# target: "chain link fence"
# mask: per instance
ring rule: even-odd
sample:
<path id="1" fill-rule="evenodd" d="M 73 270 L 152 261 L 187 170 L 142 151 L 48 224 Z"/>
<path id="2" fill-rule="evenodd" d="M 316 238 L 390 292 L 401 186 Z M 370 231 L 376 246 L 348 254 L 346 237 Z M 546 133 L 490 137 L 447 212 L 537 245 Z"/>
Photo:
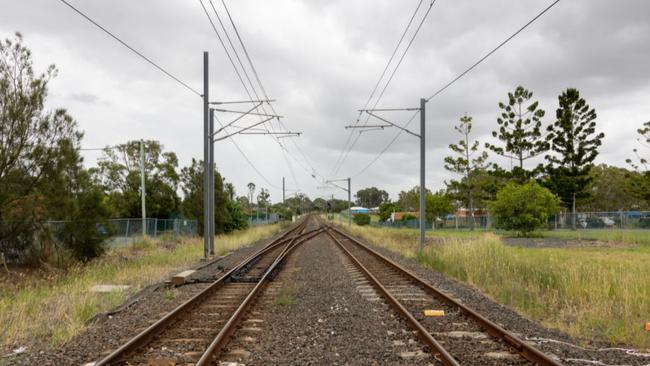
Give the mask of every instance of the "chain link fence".
<path id="1" fill-rule="evenodd" d="M 97 232 L 101 235 L 106 236 L 106 242 L 108 246 L 113 247 L 125 246 L 130 244 L 135 240 L 141 238 L 143 233 L 143 219 L 109 219 L 105 225 L 97 224 Z M 198 224 L 197 220 L 180 219 L 166 219 L 146 218 L 144 224 L 147 236 L 154 237 L 159 237 L 166 236 L 175 239 L 179 237 L 185 237 L 198 235 Z M 48 221 L 47 224 L 53 232 L 63 227 L 66 221 Z"/>
<path id="2" fill-rule="evenodd" d="M 564 213 L 551 216 L 548 221 L 547 230 L 560 230 L 573 228 L 573 220 L 575 220 L 575 228 L 587 230 L 596 229 L 620 229 L 627 230 L 650 229 L 650 211 L 619 211 L 615 212 L 583 212 L 573 215 L 570 213 Z M 448 215 L 444 217 L 436 219 L 435 229 L 432 222 L 426 222 L 426 230 L 460 230 L 477 229 L 490 230 L 495 228 L 494 218 L 489 215 L 463 216 Z M 414 219 L 401 221 L 379 221 L 373 218 L 370 225 L 380 227 L 407 228 L 419 228 L 419 219 Z M 347 221 L 347 214 L 339 214 L 334 217 L 341 221 Z"/>
<path id="3" fill-rule="evenodd" d="M 258 216 L 254 214 L 248 217 L 248 223 L 249 227 L 272 224 L 276 223 L 280 221 L 280 217 L 278 213 L 269 213 L 268 215 L 264 212 L 260 212 Z"/>

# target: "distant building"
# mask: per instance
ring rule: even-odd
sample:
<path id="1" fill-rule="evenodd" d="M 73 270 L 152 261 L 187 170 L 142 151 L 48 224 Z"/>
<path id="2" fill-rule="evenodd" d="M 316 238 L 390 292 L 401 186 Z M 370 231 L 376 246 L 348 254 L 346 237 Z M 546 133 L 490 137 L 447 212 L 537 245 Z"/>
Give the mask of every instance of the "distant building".
<path id="1" fill-rule="evenodd" d="M 351 209 L 350 210 L 353 215 L 356 214 L 367 214 L 371 211 L 368 208 L 356 206 L 355 207 L 351 207 Z"/>
<path id="2" fill-rule="evenodd" d="M 400 221 L 404 218 L 403 217 L 408 215 L 410 216 L 413 216 L 417 218 L 419 218 L 419 212 L 394 212 L 391 214 L 390 221 L 397 222 L 395 221 Z"/>

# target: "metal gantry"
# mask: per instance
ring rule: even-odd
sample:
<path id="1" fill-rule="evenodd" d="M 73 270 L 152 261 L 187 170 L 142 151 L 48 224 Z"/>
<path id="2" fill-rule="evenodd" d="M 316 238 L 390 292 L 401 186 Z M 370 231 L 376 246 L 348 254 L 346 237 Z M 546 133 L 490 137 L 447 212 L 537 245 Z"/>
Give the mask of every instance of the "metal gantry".
<path id="1" fill-rule="evenodd" d="M 351 177 L 340 179 L 327 180 L 323 183 L 329 184 L 343 190 L 347 192 L 348 196 L 348 225 L 351 226 L 351 220 L 352 216 L 351 211 Z M 347 181 L 347 189 L 336 184 L 334 183 L 336 182 L 340 182 L 343 181 Z"/>
<path id="2" fill-rule="evenodd" d="M 271 99 L 255 100 L 221 101 L 209 101 L 209 75 L 208 52 L 203 52 L 204 68 L 204 91 L 203 95 L 204 123 L 204 190 L 203 194 L 204 204 L 204 225 L 203 229 L 204 243 L 204 259 L 215 254 L 214 242 L 215 232 L 214 216 L 216 212 L 214 191 L 215 177 L 214 142 L 224 140 L 237 135 L 273 135 L 277 138 L 293 136 L 300 136 L 302 132 L 294 132 L 290 131 L 284 132 L 270 131 L 259 127 L 274 119 L 279 121 L 282 116 L 274 114 L 260 113 L 256 111 L 263 105 L 276 101 Z M 238 116 L 215 131 L 214 122 L 216 112 L 238 114 Z M 211 105 L 219 106 L 233 104 L 254 104 L 249 110 L 242 111 L 211 107 Z M 242 121 L 244 116 L 260 116 L 260 121 L 246 126 L 241 126 L 234 124 Z M 237 129 L 233 132 L 228 132 L 229 128 Z"/>
<path id="3" fill-rule="evenodd" d="M 425 168 L 426 153 L 425 108 L 427 100 L 421 97 L 419 107 L 411 108 L 383 108 L 363 109 L 358 112 L 364 112 L 386 123 L 382 125 L 350 125 L 345 127 L 346 129 L 357 128 L 361 129 L 360 133 L 364 132 L 392 127 L 395 127 L 411 135 L 419 138 L 420 142 L 420 165 L 419 210 L 419 248 L 420 252 L 423 250 L 425 242 L 425 228 L 426 218 L 425 209 L 426 201 L 425 197 L 426 193 L 425 182 L 426 173 Z M 391 111 L 419 111 L 420 115 L 420 134 L 416 133 L 394 123 L 387 119 L 376 114 L 376 112 L 387 112 Z"/>

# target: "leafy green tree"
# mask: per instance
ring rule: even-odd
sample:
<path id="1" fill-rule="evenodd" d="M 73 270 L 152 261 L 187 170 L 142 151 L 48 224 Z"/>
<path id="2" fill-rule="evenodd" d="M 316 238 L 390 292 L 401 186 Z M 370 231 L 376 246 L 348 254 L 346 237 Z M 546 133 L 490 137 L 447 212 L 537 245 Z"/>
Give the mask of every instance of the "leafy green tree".
<path id="1" fill-rule="evenodd" d="M 419 195 L 420 193 L 419 186 L 414 186 L 411 190 L 407 191 L 402 191 L 398 194 L 398 198 L 397 205 L 403 209 L 407 211 L 415 211 L 419 210 Z M 425 191 L 425 195 L 431 193 L 427 188 Z"/>
<path id="2" fill-rule="evenodd" d="M 130 141 L 111 148 L 105 148 L 98 162 L 98 167 L 92 170 L 96 179 L 109 194 L 110 203 L 113 208 L 115 217 L 141 217 L 141 196 L 140 141 Z M 164 218 L 170 218 L 179 212 L 180 199 L 177 194 L 180 177 L 177 172 L 178 160 L 174 152 L 164 152 L 164 147 L 157 141 L 147 139 L 144 143 L 145 159 L 145 186 L 147 210 L 147 217 Z"/>
<path id="3" fill-rule="evenodd" d="M 215 204 L 215 233 L 219 234 L 247 228 L 247 220 L 238 202 L 231 198 L 235 196 L 234 187 L 225 181 L 218 171 L 215 171 L 215 184 L 214 188 Z M 184 197 L 181 206 L 183 215 L 189 218 L 198 220 L 199 226 L 199 232 L 203 232 L 203 162 L 200 160 L 192 159 L 191 164 L 181 169 L 180 179 L 182 192 Z"/>
<path id="4" fill-rule="evenodd" d="M 63 108 L 48 112 L 45 108 L 49 83 L 57 74 L 55 66 L 51 65 L 41 74 L 35 73 L 30 50 L 24 46 L 22 36 L 17 33 L 14 39 L 0 40 L 0 252 L 9 252 L 10 259 L 27 254 L 47 260 L 54 254 L 54 247 L 45 232 L 46 223 L 48 219 L 77 221 L 55 231 L 55 237 L 77 258 L 84 259 L 99 255 L 102 250 L 102 241 L 96 228 L 104 219 L 101 193 L 93 186 L 81 164 L 79 147 L 83 134 L 78 130 L 76 122 Z"/>
<path id="5" fill-rule="evenodd" d="M 553 153 L 545 156 L 547 160 L 545 185 L 553 192 L 558 195 L 566 207 L 572 211 L 572 227 L 576 228 L 576 200 L 590 197 L 590 192 L 586 189 L 593 178 L 588 174 L 593 166 L 593 162 L 597 155 L 605 133 L 596 133 L 596 113 L 580 95 L 578 89 L 568 88 L 559 97 L 559 106 L 556 112 L 556 121 L 548 127 L 547 139 Z"/>
<path id="6" fill-rule="evenodd" d="M 444 191 L 439 191 L 435 193 L 428 193 L 426 196 L 426 205 L 425 209 L 426 215 L 426 220 L 430 222 L 435 222 L 435 220 L 441 217 L 454 211 L 452 200 Z"/>
<path id="7" fill-rule="evenodd" d="M 266 207 L 270 202 L 269 198 L 270 196 L 268 189 L 262 188 L 257 196 L 257 203 L 259 207 Z"/>
<path id="8" fill-rule="evenodd" d="M 401 211 L 401 209 L 398 204 L 391 202 L 384 202 L 379 205 L 379 211 L 378 213 L 380 221 L 386 221 L 390 218 L 392 213 Z"/>
<path id="9" fill-rule="evenodd" d="M 579 208 L 584 211 L 617 211 L 624 210 L 643 209 L 648 208 L 644 202 L 640 202 L 633 187 L 625 183 L 630 180 L 636 181 L 642 176 L 639 172 L 631 171 L 627 169 L 603 164 L 593 166 L 589 173 L 591 181 L 587 189 L 590 193 L 590 197 L 582 200 L 578 202 Z"/>
<path id="10" fill-rule="evenodd" d="M 470 136 L 472 128 L 472 117 L 465 115 L 460 118 L 460 123 L 454 128 L 462 137 L 457 144 L 450 144 L 449 147 L 456 156 L 448 156 L 444 158 L 445 169 L 453 173 L 460 175 L 461 179 L 456 181 L 446 182 L 447 186 L 460 194 L 464 198 L 470 213 L 474 213 L 474 201 L 477 195 L 477 186 L 475 178 L 479 172 L 486 168 L 488 155 L 485 151 L 479 152 L 479 140 L 471 141 Z"/>
<path id="11" fill-rule="evenodd" d="M 539 156 L 548 150 L 548 144 L 542 136 L 542 127 L 541 118 L 545 116 L 545 111 L 539 108 L 539 101 L 531 101 L 533 93 L 521 86 L 517 86 L 514 92 L 508 93 L 508 103 L 499 102 L 498 106 L 501 110 L 501 115 L 496 119 L 499 126 L 498 131 L 493 131 L 492 135 L 501 142 L 501 146 L 488 143 L 484 145 L 498 155 L 518 162 L 517 166 L 513 166 L 511 173 L 513 178 L 521 182 L 525 182 L 541 170 L 541 166 L 530 171 L 524 170 L 524 161 Z"/>
<path id="12" fill-rule="evenodd" d="M 363 207 L 372 208 L 377 207 L 381 204 L 389 200 L 389 195 L 387 191 L 381 190 L 376 187 L 369 187 L 360 190 L 355 194 L 356 200 L 356 204 Z"/>
<path id="13" fill-rule="evenodd" d="M 546 226 L 551 215 L 556 214 L 560 209 L 560 199 L 547 189 L 532 181 L 522 185 L 512 182 L 508 183 L 504 188 L 497 193 L 496 199 L 489 204 L 489 208 L 496 222 L 496 226 L 502 229 L 516 231 L 521 235 L 526 236 L 533 232 Z"/>

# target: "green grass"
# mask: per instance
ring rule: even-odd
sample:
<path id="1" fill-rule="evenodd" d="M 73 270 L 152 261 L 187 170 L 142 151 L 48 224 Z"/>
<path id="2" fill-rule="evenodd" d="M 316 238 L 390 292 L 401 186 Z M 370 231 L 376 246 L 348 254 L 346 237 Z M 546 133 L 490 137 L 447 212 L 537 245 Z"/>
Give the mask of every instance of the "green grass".
<path id="1" fill-rule="evenodd" d="M 640 348 L 647 348 L 650 344 L 650 333 L 643 330 L 644 324 L 650 320 L 650 247 L 622 248 L 526 248 L 505 245 L 499 236 L 492 233 L 475 234 L 467 238 L 450 236 L 441 242 L 427 247 L 422 255 L 417 254 L 417 235 L 411 238 L 389 230 L 366 227 L 353 227 L 350 231 L 366 240 L 415 259 L 424 265 L 476 287 L 488 296 L 549 327 L 561 329 L 571 335 L 588 340 L 598 338 L 613 344 L 625 344 Z"/>
<path id="2" fill-rule="evenodd" d="M 560 230 L 546 231 L 542 233 L 543 237 L 564 239 L 567 240 L 595 240 L 607 243 L 616 244 L 639 245 L 646 246 L 650 246 L 650 230 L 635 229 L 592 229 L 590 230 Z"/>
<path id="3" fill-rule="evenodd" d="M 273 302 L 274 305 L 281 306 L 291 306 L 297 303 L 297 287 L 294 285 L 288 285 L 280 288 L 276 297 Z"/>
<path id="4" fill-rule="evenodd" d="M 59 346 L 72 338 L 86 327 L 86 322 L 97 314 L 115 308 L 131 295 L 143 287 L 160 281 L 171 274 L 197 263 L 203 257 L 203 245 L 201 239 L 193 239 L 174 245 L 164 245 L 151 241 L 139 243 L 128 247 L 111 250 L 103 257 L 84 265 L 77 265 L 63 272 L 43 277 L 33 276 L 17 281 L 14 277 L 0 283 L 0 348 L 33 344 L 41 346 Z M 215 245 L 219 255 L 268 237 L 278 232 L 284 226 L 277 225 L 261 226 L 216 237 Z M 89 292 L 90 287 L 101 284 L 131 285 L 129 290 L 102 294 Z M 163 295 L 168 299 L 173 299 L 177 293 L 170 292 Z"/>

